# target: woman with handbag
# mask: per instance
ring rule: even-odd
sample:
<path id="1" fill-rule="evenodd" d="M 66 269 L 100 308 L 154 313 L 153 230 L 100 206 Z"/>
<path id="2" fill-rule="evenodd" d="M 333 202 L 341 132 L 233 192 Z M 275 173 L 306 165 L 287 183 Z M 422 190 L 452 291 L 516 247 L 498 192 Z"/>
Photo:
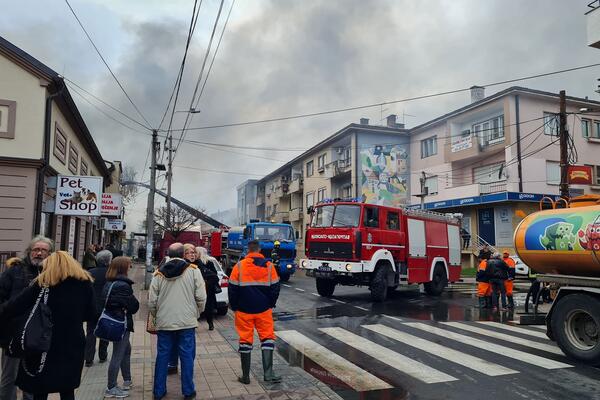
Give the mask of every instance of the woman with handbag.
<path id="1" fill-rule="evenodd" d="M 134 295 L 132 287 L 134 282 L 128 278 L 128 272 L 132 265 L 130 257 L 120 256 L 112 260 L 106 274 L 106 282 L 102 296 L 105 305 L 101 319 L 107 317 L 114 321 L 126 321 L 125 325 L 118 336 L 122 336 L 121 340 L 113 340 L 112 353 L 108 371 L 108 382 L 104 398 L 123 398 L 128 396 L 132 385 L 130 364 L 131 354 L 130 333 L 134 331 L 133 316 L 139 309 L 139 303 Z M 117 380 L 120 369 L 123 379 L 122 387 L 117 386 Z M 102 329 L 102 323 L 99 319 L 98 329 Z"/>
<path id="2" fill-rule="evenodd" d="M 196 250 L 198 258 L 196 262 L 202 273 L 205 283 L 207 298 L 204 313 L 210 331 L 214 330 L 214 315 L 217 304 L 216 298 L 216 294 L 222 291 L 219 284 L 219 277 L 216 268 L 208 255 L 206 248 L 202 247 L 196 247 Z"/>
<path id="3" fill-rule="evenodd" d="M 17 386 L 25 392 L 32 393 L 35 400 L 46 400 L 49 393 L 60 393 L 61 400 L 74 400 L 74 390 L 79 387 L 84 360 L 85 337 L 82 322 L 94 320 L 95 316 L 95 306 L 91 277 L 74 258 L 64 251 L 57 251 L 46 258 L 43 263 L 43 270 L 27 289 L 16 297 L 0 306 L 0 325 L 23 313 L 29 317 L 12 340 L 13 351 L 17 346 L 23 358 L 16 382 Z M 43 344 L 49 340 L 49 345 Z"/>

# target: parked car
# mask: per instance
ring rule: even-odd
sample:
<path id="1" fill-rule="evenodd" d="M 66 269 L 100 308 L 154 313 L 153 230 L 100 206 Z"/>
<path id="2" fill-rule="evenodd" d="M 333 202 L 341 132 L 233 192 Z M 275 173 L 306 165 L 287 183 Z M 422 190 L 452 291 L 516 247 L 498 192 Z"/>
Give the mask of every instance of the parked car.
<path id="1" fill-rule="evenodd" d="M 229 278 L 223 270 L 222 266 L 219 261 L 212 257 L 209 257 L 210 261 L 212 261 L 216 268 L 219 279 L 221 289 L 221 293 L 216 294 L 217 306 L 217 315 L 223 316 L 227 314 L 228 309 L 229 305 L 228 296 L 228 284 Z"/>
<path id="2" fill-rule="evenodd" d="M 516 278 L 527 278 L 529 275 L 529 267 L 525 264 L 523 262 L 518 256 L 514 256 L 510 257 L 515 261 Z"/>

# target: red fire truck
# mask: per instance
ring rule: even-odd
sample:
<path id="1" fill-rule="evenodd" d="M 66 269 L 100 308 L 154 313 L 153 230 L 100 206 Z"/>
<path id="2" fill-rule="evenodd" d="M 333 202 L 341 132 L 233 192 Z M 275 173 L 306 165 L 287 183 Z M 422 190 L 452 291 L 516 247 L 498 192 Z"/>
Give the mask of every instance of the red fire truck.
<path id="1" fill-rule="evenodd" d="M 301 260 L 300 267 L 307 270 L 307 275 L 315 277 L 317 292 L 322 296 L 328 297 L 332 295 L 336 285 L 369 286 L 373 301 L 380 302 L 386 299 L 388 291 L 404 284 L 424 284 L 425 291 L 431 295 L 441 295 L 447 283 L 459 280 L 461 268 L 460 214 L 443 214 L 420 210 L 390 207 L 346 201 L 333 201 L 319 204 L 310 211 L 312 215 L 310 226 L 306 233 L 306 259 Z"/>

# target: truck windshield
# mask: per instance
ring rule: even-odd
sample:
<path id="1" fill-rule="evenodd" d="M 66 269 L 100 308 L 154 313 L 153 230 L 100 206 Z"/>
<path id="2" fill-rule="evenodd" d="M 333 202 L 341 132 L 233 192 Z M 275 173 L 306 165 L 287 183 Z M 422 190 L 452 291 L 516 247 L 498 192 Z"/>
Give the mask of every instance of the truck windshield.
<path id="1" fill-rule="evenodd" d="M 356 205 L 340 205 L 336 206 L 331 205 L 327 206 L 317 207 L 315 213 L 312 223 L 312 227 L 355 227 L 359 225 L 360 219 L 360 206 Z"/>
<path id="2" fill-rule="evenodd" d="M 285 226 L 259 226 L 254 226 L 254 239 L 261 241 L 293 241 L 293 236 L 291 227 Z"/>

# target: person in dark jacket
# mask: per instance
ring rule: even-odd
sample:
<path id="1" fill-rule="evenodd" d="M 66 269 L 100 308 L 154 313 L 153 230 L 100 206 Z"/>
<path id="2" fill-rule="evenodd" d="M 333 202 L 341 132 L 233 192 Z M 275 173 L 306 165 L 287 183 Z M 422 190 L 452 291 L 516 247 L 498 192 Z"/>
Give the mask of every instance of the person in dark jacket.
<path id="1" fill-rule="evenodd" d="M 113 342 L 113 349 L 108 371 L 108 382 L 104 397 L 107 398 L 113 397 L 117 398 L 122 398 L 128 396 L 128 392 L 132 385 L 130 364 L 131 356 L 131 352 L 130 333 L 134 331 L 133 316 L 139 309 L 139 303 L 134 295 L 132 287 L 134 282 L 129 279 L 127 275 L 131 265 L 131 261 L 129 257 L 120 256 L 113 259 L 108 269 L 106 276 L 106 283 L 102 295 L 106 312 L 115 318 L 121 320 L 125 315 L 127 322 L 126 333 L 121 341 Z M 123 379 L 123 387 L 117 387 L 117 380 L 119 371 L 120 369 Z"/>
<path id="2" fill-rule="evenodd" d="M 272 312 L 278 298 L 280 287 L 279 278 L 275 269 L 271 262 L 267 261 L 260 252 L 260 245 L 257 240 L 253 240 L 248 243 L 248 253 L 245 258 L 236 264 L 231 273 L 228 292 L 231 309 L 235 312 L 235 327 L 239 337 L 239 348 L 242 370 L 242 376 L 238 380 L 245 384 L 250 384 L 250 379 L 251 351 L 253 346 L 254 330 L 257 329 L 261 344 L 263 369 L 265 382 L 281 382 L 281 377 L 274 374 L 273 369 L 273 356 L 275 340 L 274 327 Z"/>
<path id="3" fill-rule="evenodd" d="M 487 262 L 487 266 L 485 272 L 492 287 L 492 305 L 493 311 L 498 311 L 498 297 L 501 297 L 502 310 L 505 311 L 507 306 L 505 283 L 509 276 L 509 267 L 502 259 L 500 254 L 495 252 Z"/>
<path id="4" fill-rule="evenodd" d="M 95 247 L 92 243 L 92 245 L 88 246 L 83 258 L 82 267 L 87 270 L 90 270 L 96 266 L 96 254 Z"/>
<path id="5" fill-rule="evenodd" d="M 93 285 L 94 291 L 96 310 L 97 314 L 95 319 L 86 324 L 86 331 L 85 367 L 92 367 L 95 356 L 97 338 L 94 334 L 98 318 L 104 306 L 104 302 L 102 296 L 109 264 L 111 263 L 113 257 L 111 252 L 107 250 L 102 250 L 96 254 L 96 267 L 89 271 L 94 281 Z M 100 338 L 98 349 L 98 354 L 100 363 L 106 362 L 108 355 L 108 348 L 109 342 Z"/>
<path id="6" fill-rule="evenodd" d="M 196 247 L 196 250 L 198 257 L 195 263 L 200 269 L 206 284 L 207 299 L 205 307 L 204 314 L 210 330 L 214 330 L 214 316 L 217 305 L 216 294 L 219 287 L 219 277 L 215 266 L 209 257 L 206 248 L 202 247 Z"/>
<path id="7" fill-rule="evenodd" d="M 27 363 L 27 368 L 38 370 L 41 365 L 40 358 L 24 359 L 21 363 L 16 383 L 24 392 L 33 393 L 33 400 L 46 400 L 49 393 L 60 393 L 61 400 L 74 400 L 74 391 L 80 384 L 84 358 L 85 338 L 83 328 L 83 322 L 91 320 L 95 317 L 95 307 L 91 277 L 72 256 L 62 250 L 49 255 L 44 262 L 43 270 L 33 283 L 16 297 L 0 305 L 0 325 L 4 325 L 17 315 L 27 314 L 35 303 L 42 287 L 49 287 L 48 304 L 52 314 L 52 339 L 41 373 L 31 376 L 25 372 L 23 363 Z"/>
<path id="8" fill-rule="evenodd" d="M 31 281 L 37 277 L 41 270 L 43 261 L 54 251 L 54 244 L 52 240 L 42 236 L 38 236 L 33 238 L 25 252 L 25 258 L 22 260 L 16 260 L 14 264 L 0 275 L 0 304 L 14 298 L 18 295 L 30 285 Z M 14 332 L 14 328 L 20 325 L 23 316 L 21 316 L 0 325 L 0 346 L 3 348 L 2 353 L 0 371 L 0 400 L 16 400 L 17 396 L 15 382 L 19 369 L 20 359 L 8 357 L 6 348 Z M 24 399 L 31 399 L 30 394 L 24 393 Z"/>
<path id="9" fill-rule="evenodd" d="M 479 261 L 486 260 L 490 259 L 490 258 L 492 255 L 492 250 L 491 250 L 489 245 L 486 243 L 480 250 L 478 256 Z"/>

